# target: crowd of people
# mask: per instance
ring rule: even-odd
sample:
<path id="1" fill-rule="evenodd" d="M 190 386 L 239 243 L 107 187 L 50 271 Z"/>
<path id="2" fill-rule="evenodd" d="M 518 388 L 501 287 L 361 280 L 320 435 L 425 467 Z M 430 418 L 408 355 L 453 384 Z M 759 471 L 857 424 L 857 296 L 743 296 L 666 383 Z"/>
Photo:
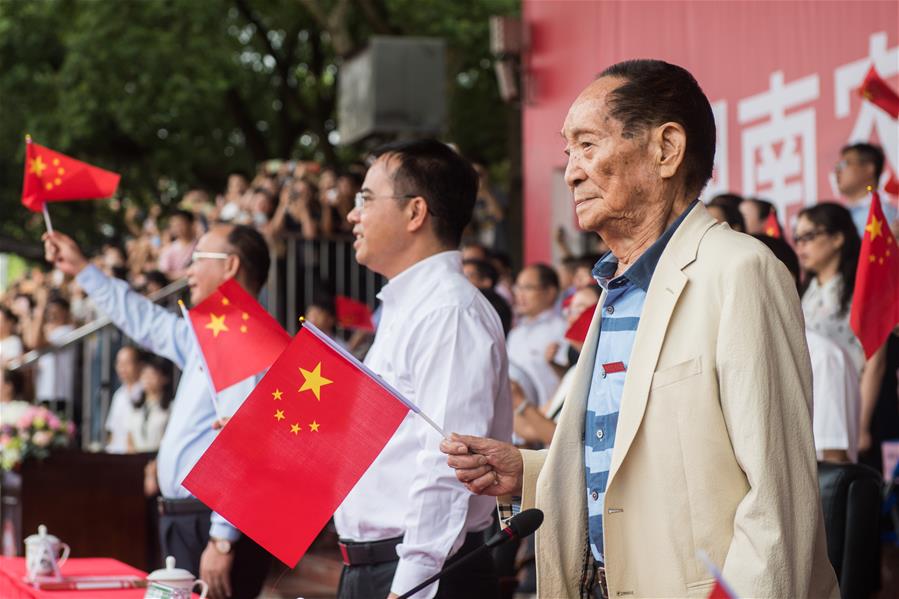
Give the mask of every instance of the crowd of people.
<path id="1" fill-rule="evenodd" d="M 640 474 L 610 460 L 617 437 L 633 455 L 629 464 L 662 479 L 647 456 L 671 425 L 682 455 L 666 475 L 691 467 L 699 489 L 715 472 L 725 481 L 731 509 L 709 509 L 709 545 L 719 563 L 727 553 L 737 516 L 748 526 L 762 515 L 733 514 L 760 477 L 783 485 L 752 500 L 787 513 L 818 492 L 784 479 L 748 441 L 752 427 L 796 427 L 796 439 L 781 438 L 771 451 L 788 453 L 798 474 L 807 470 L 800 436 L 811 432 L 819 461 L 855 462 L 863 452 L 879 465 L 877 446 L 891 425 L 874 422 L 878 400 L 886 388 L 896 409 L 896 365 L 888 360 L 888 343 L 867 360 L 849 324 L 856 264 L 872 197 L 883 169 L 883 151 L 869 143 L 845 146 L 835 171 L 844 202 L 828 201 L 802 209 L 794 223 L 783 223 L 771 202 L 732 194 L 717 195 L 704 209 L 694 200 L 709 177 L 711 154 L 697 157 L 685 137 L 709 138 L 710 112 L 659 128 L 659 156 L 675 155 L 674 168 L 650 183 L 671 201 L 639 207 L 644 237 L 608 225 L 606 210 L 585 190 L 626 162 L 595 169 L 589 130 L 625 117 L 617 113 L 600 126 L 579 105 L 606 107 L 608 92 L 623 79 L 642 85 L 670 85 L 692 96 L 687 106 L 709 105 L 689 73 L 644 60 L 606 72 L 573 106 L 564 132 L 571 156 L 565 178 L 574 191 L 581 226 L 602 236 L 595 254 L 573 255 L 560 235 L 560 264 L 529 263 L 515 273 L 501 244 L 504 204 L 480 166 L 473 169 L 436 141 L 393 145 L 376 155 L 371 168 L 340 172 L 309 162 L 266 162 L 251 182 L 234 173 L 215 202 L 203 191 L 191 190 L 165 219 L 157 206 L 142 218 L 134 207 L 123 209 L 128 236 L 123 246 L 108 244 L 89 264 L 69 237 L 50 236 L 46 246 L 53 268 L 35 267 L 0 299 L 0 358 L 7 367 L 25 351 L 59 344 L 75 326 L 103 313 L 129 336 L 115 357 L 119 384 L 106 421 L 108 452 L 160 452 L 161 511 L 174 531 L 181 513 L 202 513 L 175 478 L 186 469 L 173 453 L 197 456 L 201 445 L 178 444 L 167 425 L 208 438 L 215 415 L 192 396 L 206 393 L 191 346 L 175 331 L 174 316 L 153 312 L 147 323 L 133 320 L 146 295 L 188 275 L 192 300 L 202 299 L 222 279 L 233 275 L 249 290 L 259 292 L 269 267 L 256 251 L 261 243 L 276 260 L 286 233 L 310 239 L 340 236 L 353 240 L 358 262 L 389 279 L 377 316 L 379 337 L 365 361 L 452 429 L 467 432 L 459 447 L 441 446 L 460 481 L 476 494 L 509 495 L 509 514 L 529 503 L 549 510 L 554 497 L 574 514 L 551 516 L 549 539 L 559 544 L 576 525 L 585 544 L 580 553 L 546 544 L 536 562 L 549 592 L 608 592 L 607 574 L 626 595 L 632 584 L 665 595 L 684 581 L 681 571 L 653 582 L 605 569 L 605 553 L 634 551 L 617 537 L 603 541 L 604 507 L 639 501 L 621 487 L 650 492 Z M 492 503 L 462 496 L 439 468 L 438 440 L 423 440 L 407 421 L 335 516 L 347 566 L 341 585 L 342 598 L 404 591 L 449 557 L 471 551 L 491 519 Z M 729 573 L 746 593 L 815 595 L 814 584 L 827 591 L 829 579 L 801 580 L 822 557 L 808 530 L 789 530 L 796 561 L 788 578 L 758 574 L 754 565 L 731 565 Z M 24 384 L 20 369 L 5 373 L 4 399 L 71 403 L 75 354 L 42 355 L 32 385 Z M 236 583 L 228 556 L 240 534 L 207 509 L 202 556 L 172 545 L 220 594 Z M 682 382 L 691 381 L 703 392 L 695 416 L 708 429 L 706 442 L 721 449 L 710 466 L 699 458 L 708 450 L 686 438 L 691 425 Z M 601 310 L 602 324 L 580 339 L 568 332 L 586 310 Z M 459 594 L 489 583 L 490 571 L 444 581 Z M 424 514 L 443 501 L 461 509 L 441 514 L 440 530 L 408 513 Z M 652 397 L 640 437 L 630 407 L 641 392 Z M 173 391 L 172 366 L 137 349 L 139 344 L 173 361 L 185 373 Z M 213 267 L 195 259 L 198 251 L 207 258 L 219 251 L 237 256 Z M 389 544 L 389 566 L 352 556 L 383 550 Z M 392 500 L 384 490 L 387 479 L 416 493 Z M 638 323 L 671 335 L 660 350 Z M 561 461 L 572 446 L 580 450 L 580 470 Z M 814 400 L 813 421 L 802 421 L 803 395 Z M 615 186 L 628 209 L 636 191 Z M 811 358 L 811 379 L 800 362 L 806 344 Z M 646 562 L 671 560 L 657 546 Z M 770 321 L 758 313 L 770 292 Z M 638 364 L 625 347 L 640 351 L 649 365 Z M 334 315 L 327 301 L 306 307 Z M 684 292 L 681 270 L 697 280 Z M 896 208 L 885 202 L 884 211 L 895 226 Z M 661 291 L 683 298 L 677 309 Z M 722 262 L 730 250 L 738 263 L 731 267 Z M 675 193 L 665 186 L 669 177 L 680 181 Z M 719 289 L 742 279 L 747 288 Z M 558 468 L 541 473 L 544 458 Z M 703 365 L 696 351 L 718 361 Z M 618 488 L 607 488 L 614 469 Z M 785 419 L 774 424 L 764 410 Z M 806 510 L 810 523 L 821 513 Z"/>

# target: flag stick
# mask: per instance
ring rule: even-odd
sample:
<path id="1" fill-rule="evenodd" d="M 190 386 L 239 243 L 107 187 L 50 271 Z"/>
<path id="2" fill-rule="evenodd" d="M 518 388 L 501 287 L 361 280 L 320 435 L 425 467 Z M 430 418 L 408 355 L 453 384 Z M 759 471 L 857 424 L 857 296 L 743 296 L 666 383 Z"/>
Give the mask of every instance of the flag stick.
<path id="1" fill-rule="evenodd" d="M 48 233 L 53 234 L 54 230 L 50 218 L 46 202 L 44 202 L 42 208 L 43 215 L 46 227 Z"/>
<path id="2" fill-rule="evenodd" d="M 183 316 L 189 327 L 195 341 L 197 349 L 199 352 L 202 363 L 202 369 L 205 375 L 208 387 L 213 404 L 217 419 L 221 421 L 222 417 L 217 399 L 217 395 L 214 384 L 212 380 L 206 360 L 190 319 L 186 308 L 183 301 L 179 299 L 178 304 Z"/>

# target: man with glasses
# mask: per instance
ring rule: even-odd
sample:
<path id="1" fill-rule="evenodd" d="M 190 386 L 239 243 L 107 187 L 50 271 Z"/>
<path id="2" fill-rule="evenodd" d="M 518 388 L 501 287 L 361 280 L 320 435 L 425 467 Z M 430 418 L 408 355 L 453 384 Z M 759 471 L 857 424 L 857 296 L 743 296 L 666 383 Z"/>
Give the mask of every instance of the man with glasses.
<path id="1" fill-rule="evenodd" d="M 871 201 L 870 189 L 877 189 L 884 164 L 884 153 L 879 146 L 866 143 L 858 143 L 842 147 L 841 158 L 835 166 L 836 181 L 840 193 L 844 198 L 860 236 L 863 236 L 869 213 Z M 897 215 L 897 207 L 881 198 L 881 203 L 887 222 L 891 224 L 895 222 Z"/>
<path id="2" fill-rule="evenodd" d="M 563 338 L 568 325 L 555 308 L 559 290 L 558 274 L 548 265 L 538 263 L 525 268 L 519 273 L 513 288 L 514 303 L 513 308 L 518 320 L 510 332 L 507 342 L 510 361 L 528 372 L 536 384 L 538 408 L 550 400 L 560 381 L 560 376 L 547 358 L 547 350 L 550 345 L 567 345 Z"/>
<path id="3" fill-rule="evenodd" d="M 182 372 L 169 420 L 157 457 L 157 475 L 160 492 L 160 537 L 163 554 L 175 556 L 177 566 L 197 574 L 209 584 L 209 598 L 251 599 L 258 595 L 268 570 L 270 555 L 191 495 L 180 483 L 217 435 L 212 426 L 217 418 L 206 377 L 201 368 L 201 355 L 189 323 L 179 315 L 168 311 L 130 289 L 126 282 L 109 278 L 88 262 L 74 241 L 58 231 L 44 236 L 46 259 L 63 272 L 73 275 L 100 311 L 107 315 L 124 333 L 149 350 L 174 362 Z M 228 279 L 233 278 L 253 296 L 258 294 L 267 277 L 270 259 L 266 243 L 259 233 L 247 226 L 215 226 L 199 240 L 186 272 L 193 306 L 200 303 Z M 256 384 L 256 377 L 251 377 L 218 393 L 216 400 L 223 414 L 229 416 L 236 411 Z"/>
<path id="4" fill-rule="evenodd" d="M 471 165 L 448 146 L 434 139 L 388 145 L 378 150 L 348 220 L 353 230 L 356 261 L 390 280 L 379 294 L 383 310 L 377 334 L 364 362 L 446 430 L 462 429 L 510 440 L 512 420 L 504 336 L 499 317 L 481 293 L 465 278 L 458 248 L 463 231 L 471 218 L 479 181 Z M 439 449 L 441 437 L 418 417 L 410 414 L 338 509 L 334 517 L 345 565 L 338 590 L 341 598 L 385 599 L 404 593 L 483 543 L 483 532 L 491 525 L 495 505 L 488 498 L 471 496 L 446 463 Z M 414 597 L 497 597 L 499 585 L 489 557 L 467 563 Z"/>

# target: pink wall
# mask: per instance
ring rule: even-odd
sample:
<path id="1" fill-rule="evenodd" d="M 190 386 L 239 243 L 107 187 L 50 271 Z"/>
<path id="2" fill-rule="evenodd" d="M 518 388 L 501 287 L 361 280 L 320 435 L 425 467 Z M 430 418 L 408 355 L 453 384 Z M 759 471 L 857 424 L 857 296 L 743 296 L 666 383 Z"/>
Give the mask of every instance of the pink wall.
<path id="1" fill-rule="evenodd" d="M 899 81 L 899 2 L 599 2 L 556 0 L 523 0 L 523 20 L 531 42 L 524 64 L 526 101 L 523 113 L 523 153 L 525 212 L 525 262 L 550 260 L 552 231 L 560 219 L 551 206 L 553 179 L 565 163 L 559 131 L 570 103 L 598 72 L 610 64 L 629 58 L 658 58 L 684 66 L 694 74 L 715 108 L 720 134 L 715 176 L 708 193 L 729 190 L 773 200 L 787 225 L 801 206 L 836 196 L 831 174 L 841 146 L 850 141 L 874 140 L 884 146 L 889 170 L 899 171 L 899 127 L 884 112 L 860 100 L 856 90 L 872 63 L 894 89 Z M 573 222 L 573 209 L 560 211 Z"/>

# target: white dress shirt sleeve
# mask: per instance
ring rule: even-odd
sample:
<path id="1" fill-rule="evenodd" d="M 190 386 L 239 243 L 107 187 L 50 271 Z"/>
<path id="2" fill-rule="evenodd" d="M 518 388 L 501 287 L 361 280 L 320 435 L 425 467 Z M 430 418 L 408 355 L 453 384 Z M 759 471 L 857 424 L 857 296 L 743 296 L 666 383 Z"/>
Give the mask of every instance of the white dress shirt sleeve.
<path id="1" fill-rule="evenodd" d="M 410 335 L 412 342 L 404 351 L 411 366 L 417 406 L 446 430 L 472 435 L 487 436 L 494 418 L 495 402 L 500 393 L 504 351 L 488 332 L 487 323 L 462 307 L 445 307 L 421 320 L 417 330 Z M 404 539 L 397 549 L 399 561 L 391 589 L 396 594 L 404 593 L 441 569 L 448 555 L 461 546 L 471 495 L 456 478 L 439 449 L 441 437 L 421 420 L 416 429 L 420 449 L 416 461 L 416 475 L 409 490 L 409 508 L 406 514 Z M 414 596 L 419 599 L 430 599 L 437 591 L 436 583 Z"/>
<path id="2" fill-rule="evenodd" d="M 77 282 L 86 292 L 99 310 L 103 313 L 121 330 L 138 343 L 154 353 L 170 360 L 183 370 L 189 353 L 197 350 L 190 326 L 182 317 L 171 312 L 133 291 L 126 282 L 109 278 L 93 265 L 88 265 L 76 277 Z"/>

